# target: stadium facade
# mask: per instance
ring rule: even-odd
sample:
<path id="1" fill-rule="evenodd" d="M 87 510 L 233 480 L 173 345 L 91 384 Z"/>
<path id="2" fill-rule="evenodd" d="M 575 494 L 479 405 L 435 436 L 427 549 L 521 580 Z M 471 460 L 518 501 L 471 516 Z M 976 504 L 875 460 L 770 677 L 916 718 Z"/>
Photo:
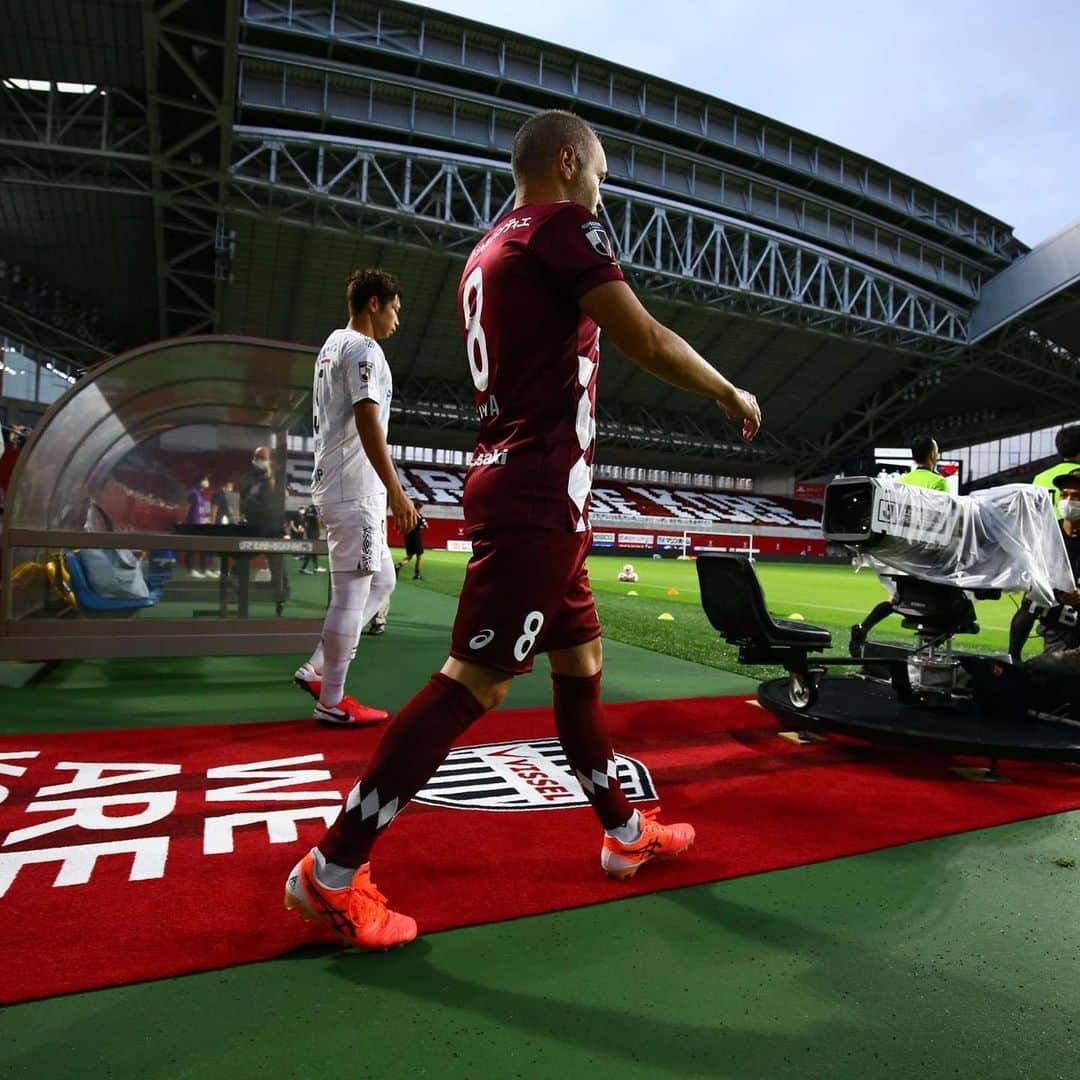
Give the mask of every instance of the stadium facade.
<path id="1" fill-rule="evenodd" d="M 514 131 L 527 115 L 546 106 L 574 109 L 594 124 L 604 139 L 610 166 L 604 213 L 622 265 L 653 309 L 737 382 L 755 389 L 765 408 L 767 432 L 754 446 L 742 446 L 712 404 L 658 385 L 608 348 L 601 382 L 600 460 L 755 475 L 765 491 L 839 465 L 873 442 L 902 442 L 917 428 L 930 427 L 946 449 L 1072 419 L 1080 344 L 1080 227 L 1029 252 L 1007 224 L 913 178 L 776 120 L 591 56 L 409 4 L 355 0 L 246 0 L 128 3 L 45 0 L 19 9 L 0 49 L 0 256 L 26 280 L 45 283 L 53 299 L 46 314 L 27 303 L 27 290 L 0 289 L 0 331 L 81 365 L 152 338 L 205 332 L 240 333 L 314 344 L 341 318 L 341 280 L 350 265 L 379 262 L 405 282 L 405 318 L 393 350 L 398 379 L 394 441 L 447 448 L 467 446 L 474 421 L 470 389 L 462 371 L 455 292 L 464 253 L 513 202 L 508 153 Z M 69 311 L 96 311 L 91 327 Z"/>

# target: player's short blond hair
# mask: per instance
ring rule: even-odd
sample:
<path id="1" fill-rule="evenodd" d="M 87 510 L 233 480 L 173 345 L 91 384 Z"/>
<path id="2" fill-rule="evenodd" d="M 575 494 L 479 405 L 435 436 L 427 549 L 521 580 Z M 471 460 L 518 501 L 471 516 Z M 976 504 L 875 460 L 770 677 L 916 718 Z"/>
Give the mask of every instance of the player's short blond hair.
<path id="1" fill-rule="evenodd" d="M 520 184 L 524 179 L 533 177 L 544 172 L 560 149 L 567 145 L 572 145 L 580 162 L 587 162 L 592 144 L 599 138 L 593 128 L 578 115 L 563 110 L 546 110 L 531 117 L 520 127 L 514 138 L 511 155 L 511 164 L 515 182 Z"/>

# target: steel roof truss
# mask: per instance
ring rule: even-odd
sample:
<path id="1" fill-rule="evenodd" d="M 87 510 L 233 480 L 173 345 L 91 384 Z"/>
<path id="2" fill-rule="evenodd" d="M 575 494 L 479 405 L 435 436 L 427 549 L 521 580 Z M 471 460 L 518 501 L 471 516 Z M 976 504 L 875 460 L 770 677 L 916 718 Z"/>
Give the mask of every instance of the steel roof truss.
<path id="1" fill-rule="evenodd" d="M 736 295 L 756 298 L 761 306 L 807 325 L 843 325 L 898 347 L 933 352 L 963 344 L 967 313 L 900 280 L 792 238 L 739 221 L 638 193 L 612 187 L 605 194 L 605 215 L 621 260 L 628 269 L 650 272 L 683 286 L 712 290 L 711 301 Z M 233 188 L 245 191 L 250 206 L 252 188 L 262 189 L 258 202 L 271 210 L 285 197 L 295 209 L 301 200 L 327 202 L 399 216 L 422 243 L 445 244 L 448 230 L 464 243 L 489 228 L 513 198 L 513 180 L 505 164 L 363 141 L 300 136 L 278 131 L 237 127 L 234 134 L 237 157 L 229 172 Z"/>
<path id="2" fill-rule="evenodd" d="M 220 321 L 223 282 L 230 279 L 232 250 L 223 216 L 224 170 L 229 161 L 236 78 L 236 39 L 238 32 L 239 0 L 223 0 L 221 4 L 205 5 L 189 0 L 149 0 L 144 15 L 144 39 L 150 125 L 159 297 L 159 330 L 163 337 L 214 329 Z M 190 240 L 192 234 L 200 238 L 194 245 Z"/>
<path id="3" fill-rule="evenodd" d="M 444 69 L 447 65 L 469 69 L 477 75 L 544 92 L 585 106 L 612 110 L 640 129 L 643 122 L 686 135 L 694 126 L 714 159 L 718 148 L 754 159 L 751 164 L 781 165 L 791 173 L 822 182 L 838 192 L 857 193 L 857 198 L 893 208 L 990 253 L 1011 257 L 1017 244 L 1007 227 L 975 210 L 851 152 L 745 112 L 725 102 L 630 71 L 606 69 L 601 78 L 599 61 L 583 71 L 580 59 L 561 49 L 487 27 L 481 34 L 475 27 L 455 25 L 453 18 L 398 3 L 345 4 L 335 0 L 314 0 L 299 5 L 289 0 L 243 0 L 244 25 L 315 38 L 331 50 L 335 41 L 397 56 L 406 55 Z M 512 69 L 505 61 L 509 50 L 515 61 Z"/>

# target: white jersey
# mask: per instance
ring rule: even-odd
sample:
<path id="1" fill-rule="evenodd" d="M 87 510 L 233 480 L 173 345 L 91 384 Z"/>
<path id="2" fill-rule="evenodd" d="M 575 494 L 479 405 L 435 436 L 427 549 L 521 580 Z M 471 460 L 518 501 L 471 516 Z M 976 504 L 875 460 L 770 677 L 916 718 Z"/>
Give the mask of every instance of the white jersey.
<path id="1" fill-rule="evenodd" d="M 378 403 L 379 422 L 385 437 L 388 428 L 392 390 L 392 376 L 382 349 L 374 340 L 354 330 L 343 328 L 333 332 L 321 348 L 315 366 L 313 396 L 313 419 L 315 456 L 311 498 L 316 505 L 351 502 L 385 492 L 385 487 L 367 458 L 355 424 L 353 405 L 366 399 Z"/>

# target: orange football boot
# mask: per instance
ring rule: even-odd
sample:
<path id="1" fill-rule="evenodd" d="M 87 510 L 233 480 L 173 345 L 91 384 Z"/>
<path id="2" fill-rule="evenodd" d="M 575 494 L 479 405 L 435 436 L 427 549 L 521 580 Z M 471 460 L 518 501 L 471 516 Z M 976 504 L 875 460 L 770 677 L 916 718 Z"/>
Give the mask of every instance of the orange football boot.
<path id="1" fill-rule="evenodd" d="M 380 950 L 392 948 L 412 941 L 417 936 L 417 924 L 411 917 L 392 911 L 386 906 L 386 899 L 372 883 L 369 862 L 358 869 L 350 885 L 337 889 L 326 888 L 316 879 L 314 855 L 312 850 L 294 868 L 287 881 L 285 891 L 285 907 L 290 910 L 297 910 L 305 921 L 320 920 L 340 936 L 346 944 L 364 950 Z"/>
<path id="2" fill-rule="evenodd" d="M 601 866 L 608 875 L 619 880 L 628 880 L 643 866 L 654 859 L 675 857 L 686 851 L 694 843 L 695 831 L 691 825 L 684 823 L 665 825 L 655 820 L 660 811 L 659 806 L 640 813 L 641 834 L 635 842 L 625 844 L 605 834 L 601 855 Z"/>
<path id="3" fill-rule="evenodd" d="M 305 662 L 294 674 L 294 684 L 314 697 L 317 703 L 313 711 L 313 717 L 323 723 L 333 726 L 367 726 L 384 722 L 390 717 L 386 710 L 364 705 L 346 694 L 336 706 L 325 706 L 320 700 L 322 684 L 321 674 L 314 669 L 309 662 Z"/>
<path id="4" fill-rule="evenodd" d="M 386 710 L 364 705 L 346 694 L 336 706 L 325 705 L 320 701 L 314 706 L 313 717 L 322 723 L 333 726 L 368 726 L 384 722 L 389 719 L 389 714 Z"/>

